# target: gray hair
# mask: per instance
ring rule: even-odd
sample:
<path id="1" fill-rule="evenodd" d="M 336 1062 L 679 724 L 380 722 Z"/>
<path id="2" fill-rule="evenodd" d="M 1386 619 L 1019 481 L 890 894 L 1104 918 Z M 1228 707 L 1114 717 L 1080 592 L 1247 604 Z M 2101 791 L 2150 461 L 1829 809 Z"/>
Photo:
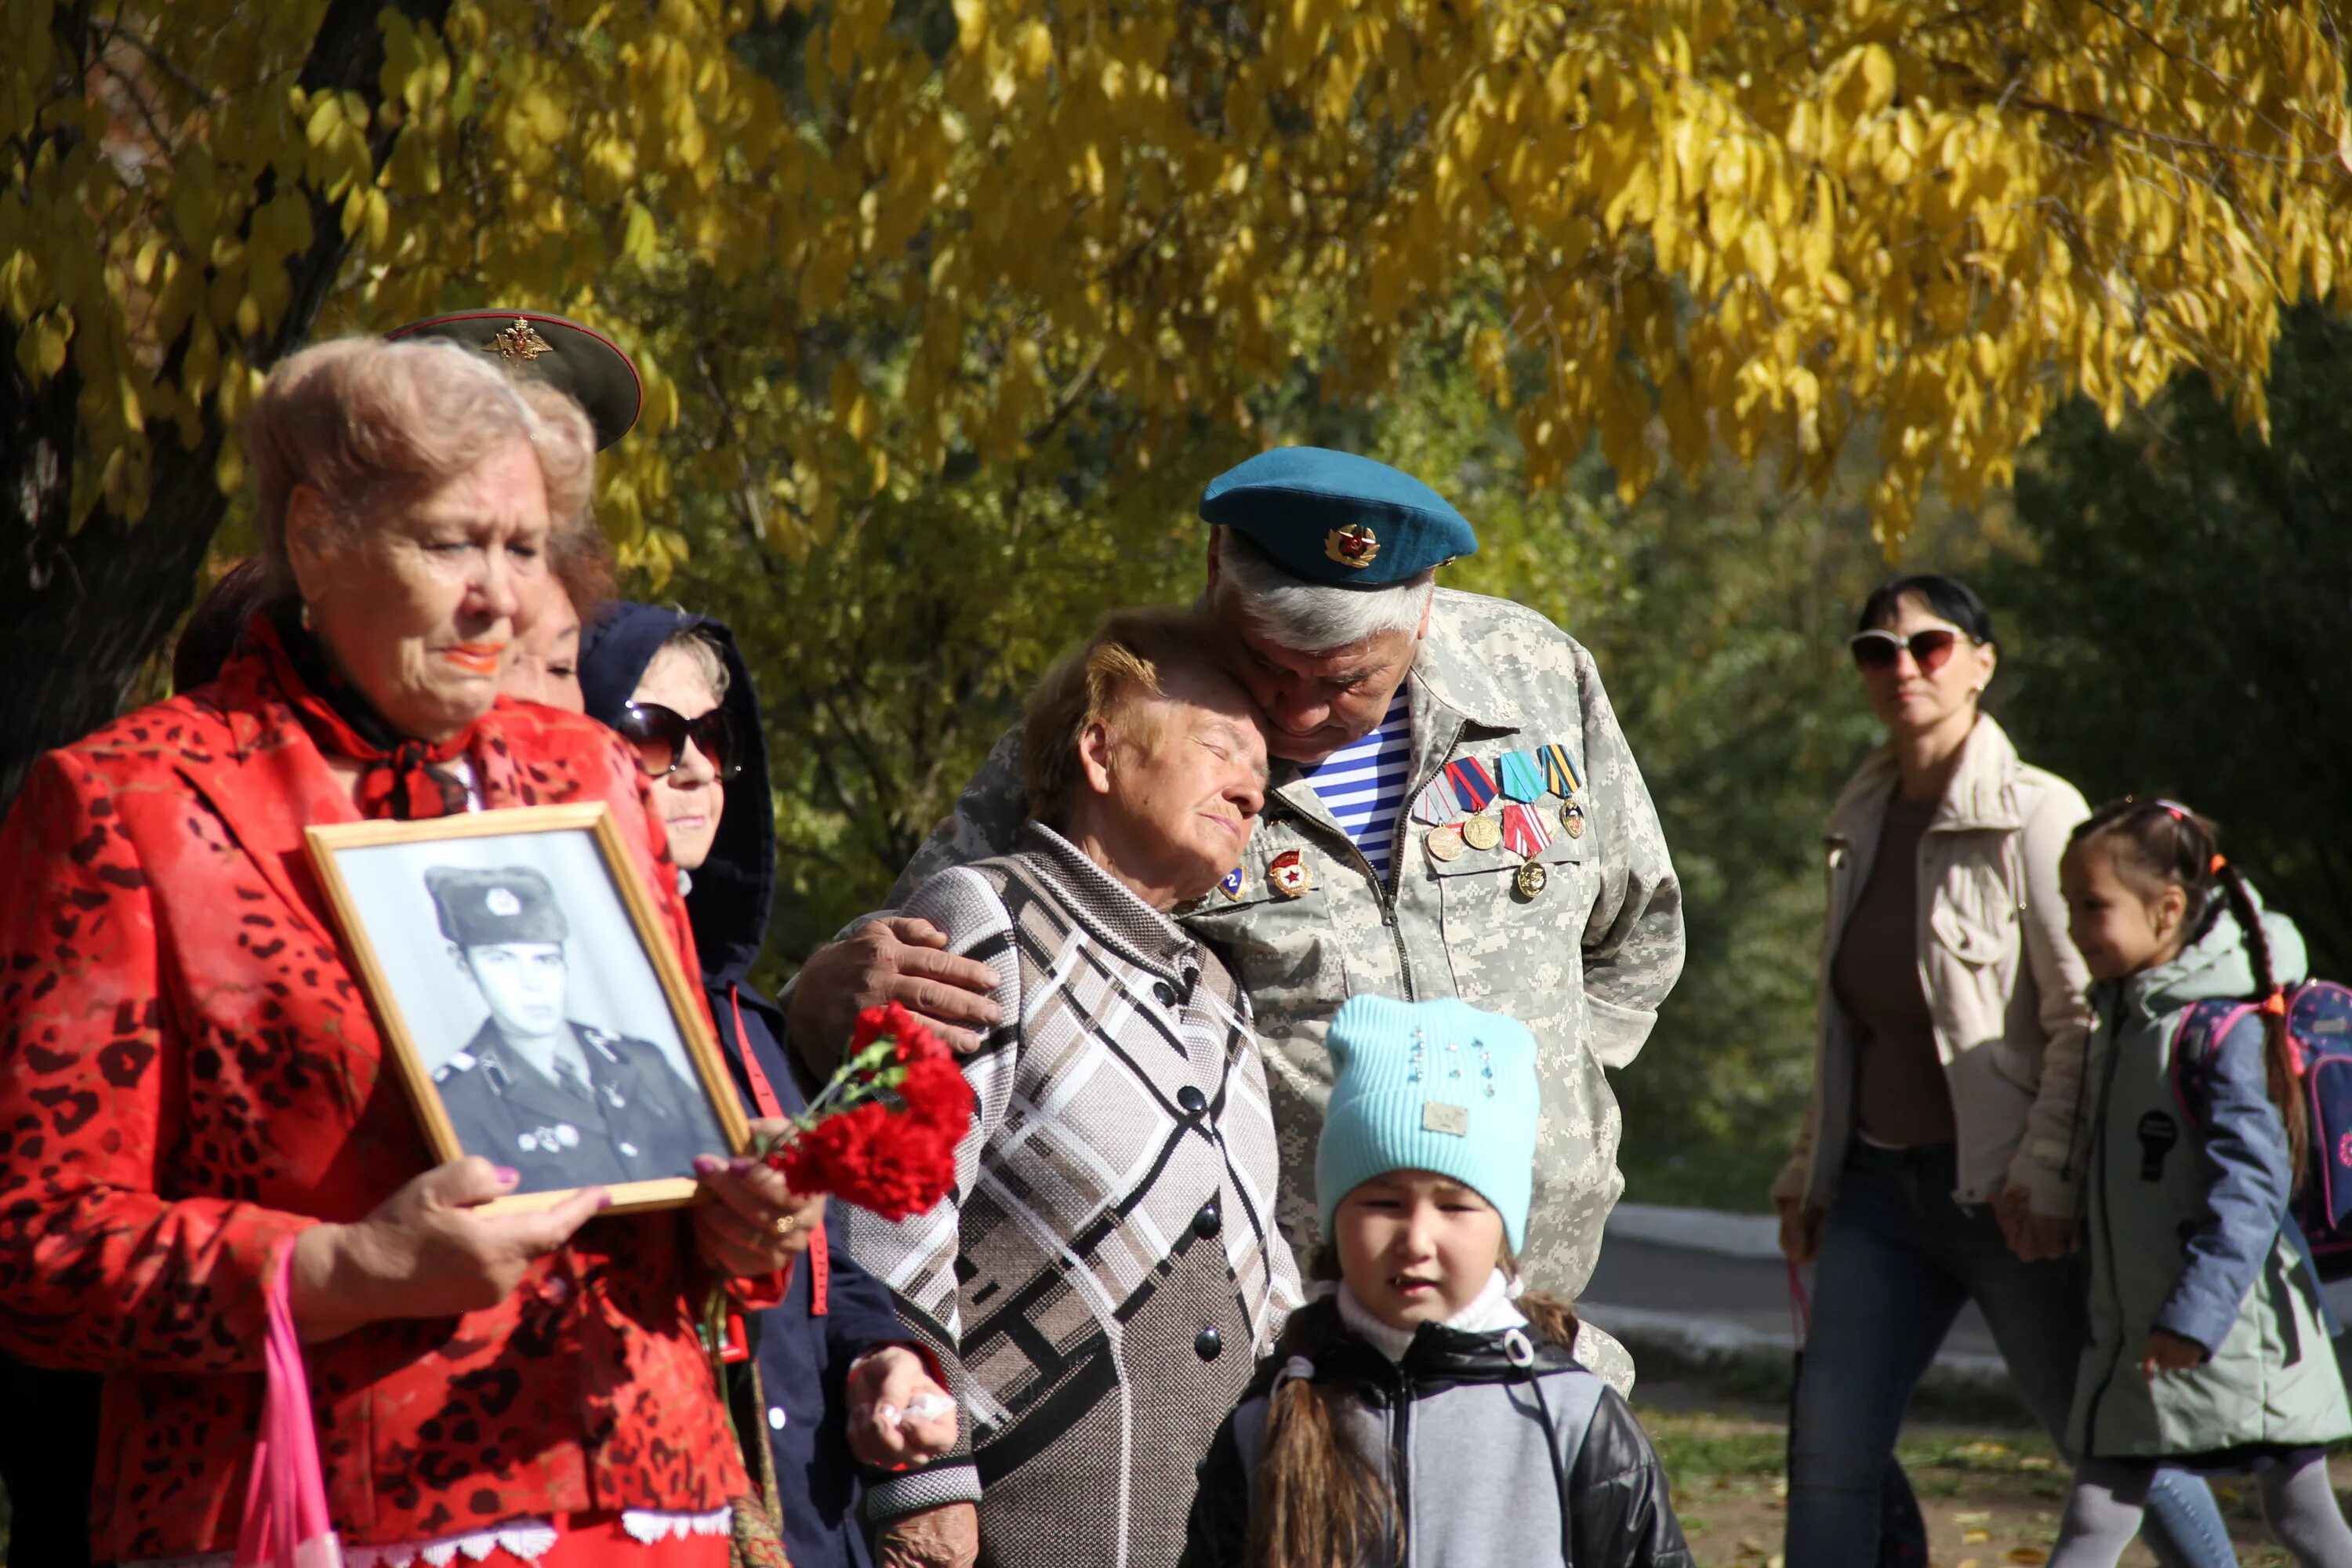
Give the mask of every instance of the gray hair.
<path id="1" fill-rule="evenodd" d="M 551 521 L 557 533 L 587 515 L 593 478 L 594 441 L 585 413 L 561 394 L 520 391 L 494 360 L 446 340 L 388 342 L 373 338 L 346 338 L 316 344 L 279 363 L 262 387 L 245 426 L 246 448 L 257 478 L 256 529 L 273 589 L 289 581 L 284 525 L 291 495 L 303 483 L 318 488 L 339 531 L 347 535 L 381 523 L 388 509 L 412 501 L 514 441 L 528 441 L 539 461 Z"/>
<path id="2" fill-rule="evenodd" d="M 723 703 L 731 681 L 716 637 L 697 624 L 689 624 L 671 633 L 656 651 L 656 656 L 674 650 L 686 657 L 709 689 L 715 703 Z"/>
<path id="3" fill-rule="evenodd" d="M 1359 588 L 1308 582 L 1290 573 L 1247 538 L 1227 526 L 1218 535 L 1219 597 L 1230 600 L 1247 626 L 1280 647 L 1300 653 L 1319 653 L 1357 644 L 1384 633 L 1417 632 L 1433 593 L 1435 568 L 1427 569 L 1401 583 L 1376 588 Z"/>

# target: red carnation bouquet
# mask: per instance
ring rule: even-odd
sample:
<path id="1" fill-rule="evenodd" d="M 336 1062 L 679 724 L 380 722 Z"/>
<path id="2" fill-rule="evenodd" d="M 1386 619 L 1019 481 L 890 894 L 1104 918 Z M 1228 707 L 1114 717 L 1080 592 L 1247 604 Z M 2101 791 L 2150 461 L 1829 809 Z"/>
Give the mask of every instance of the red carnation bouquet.
<path id="1" fill-rule="evenodd" d="M 955 1152 L 971 1123 L 975 1100 L 949 1047 L 902 1005 L 867 1008 L 859 1016 L 846 1060 L 787 1130 L 755 1147 L 754 1153 L 783 1175 L 796 1194 L 825 1194 L 865 1207 L 892 1222 L 927 1212 L 950 1191 L 956 1179 Z M 728 1312 L 723 1287 L 714 1286 L 705 1305 L 702 1335 L 722 1389 Z"/>
<path id="2" fill-rule="evenodd" d="M 955 1151 L 971 1124 L 974 1098 L 949 1047 L 914 1016 L 896 1003 L 866 1010 L 859 1016 L 846 1060 L 804 1111 L 792 1119 L 793 1127 L 760 1151 L 770 1166 L 783 1174 L 795 1194 L 830 1194 L 895 1222 L 928 1211 L 946 1195 L 955 1182 Z"/>

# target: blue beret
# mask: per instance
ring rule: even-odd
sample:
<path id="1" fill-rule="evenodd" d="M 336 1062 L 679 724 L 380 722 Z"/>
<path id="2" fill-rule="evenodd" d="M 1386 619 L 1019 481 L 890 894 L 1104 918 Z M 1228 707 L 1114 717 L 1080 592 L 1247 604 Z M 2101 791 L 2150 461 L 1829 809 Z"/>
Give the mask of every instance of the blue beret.
<path id="1" fill-rule="evenodd" d="M 1368 588 L 1388 586 L 1478 549 L 1475 535 L 1466 520 L 1434 490 L 1403 472 L 1367 458 L 1318 447 L 1288 446 L 1259 454 L 1213 479 L 1203 493 L 1199 514 L 1207 521 L 1240 531 L 1286 570 L 1307 581 Z"/>

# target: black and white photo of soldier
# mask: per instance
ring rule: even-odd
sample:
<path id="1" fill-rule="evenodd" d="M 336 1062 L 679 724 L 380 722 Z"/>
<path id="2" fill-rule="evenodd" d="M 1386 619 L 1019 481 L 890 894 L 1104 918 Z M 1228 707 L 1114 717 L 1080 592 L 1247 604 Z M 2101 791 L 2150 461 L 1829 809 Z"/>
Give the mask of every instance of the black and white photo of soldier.
<path id="1" fill-rule="evenodd" d="M 693 1175 L 692 1161 L 698 1152 L 725 1153 L 725 1141 L 701 1086 L 680 1076 L 658 1045 L 581 1023 L 567 1015 L 569 925 L 552 883 L 537 869 L 518 866 L 484 869 L 440 865 L 424 872 L 452 959 L 490 1014 L 470 1041 L 434 1070 L 435 1081 L 463 1150 L 520 1170 L 521 1193 Z"/>

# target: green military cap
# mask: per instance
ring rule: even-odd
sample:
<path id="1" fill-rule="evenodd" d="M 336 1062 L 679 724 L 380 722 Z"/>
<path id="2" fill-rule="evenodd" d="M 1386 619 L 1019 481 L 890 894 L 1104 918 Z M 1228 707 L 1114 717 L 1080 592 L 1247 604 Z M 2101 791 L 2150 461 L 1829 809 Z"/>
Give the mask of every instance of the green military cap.
<path id="1" fill-rule="evenodd" d="M 1353 454 L 1310 447 L 1285 447 L 1261 453 L 1211 481 L 1199 506 L 1202 520 L 1243 533 L 1288 572 L 1311 582 L 1367 588 L 1389 586 L 1478 549 L 1475 531 L 1457 510 L 1423 482 L 1384 464 Z"/>
<path id="2" fill-rule="evenodd" d="M 494 355 L 516 374 L 536 377 L 575 398 L 589 416 L 600 451 L 618 442 L 636 423 L 643 399 L 642 382 L 630 358 L 607 337 L 579 323 L 542 311 L 483 310 L 458 312 L 406 324 L 386 334 L 387 342 L 426 337 L 446 338 Z"/>
<path id="3" fill-rule="evenodd" d="M 568 924 L 551 882 L 540 871 L 525 867 L 482 869 L 436 866 L 424 874 L 427 888 L 436 901 L 439 926 L 446 938 L 458 947 L 515 943 L 561 943 L 568 939 Z"/>

